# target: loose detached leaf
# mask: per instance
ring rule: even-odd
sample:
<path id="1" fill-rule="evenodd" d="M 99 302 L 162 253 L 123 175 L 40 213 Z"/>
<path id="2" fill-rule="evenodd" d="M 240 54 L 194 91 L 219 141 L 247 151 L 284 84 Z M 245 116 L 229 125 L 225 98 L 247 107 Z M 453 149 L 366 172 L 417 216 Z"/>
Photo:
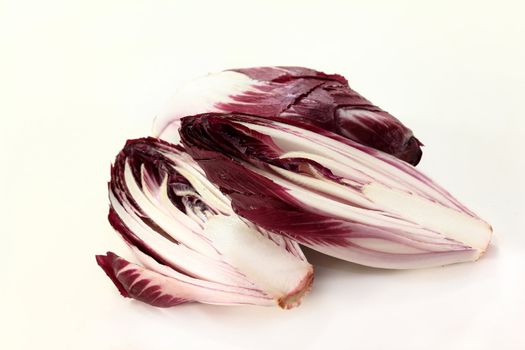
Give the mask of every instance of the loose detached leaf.
<path id="1" fill-rule="evenodd" d="M 422 155 L 421 144 L 413 135 L 411 130 L 406 127 L 397 119 L 387 112 L 378 107 L 350 88 L 346 79 L 338 74 L 331 75 L 301 67 L 258 67 L 254 68 L 228 70 L 206 76 L 191 82 L 178 91 L 164 113 L 157 117 L 154 123 L 153 135 L 173 143 L 178 143 L 179 139 L 180 118 L 200 113 L 215 112 L 230 113 L 235 112 L 255 115 L 266 118 L 281 117 L 284 122 L 297 121 L 307 123 L 393 155 L 414 165 L 418 163 Z"/>
<path id="2" fill-rule="evenodd" d="M 384 268 L 419 268 L 475 260 L 487 249 L 492 233 L 491 227 L 458 201 L 444 189 L 410 165 L 392 156 L 349 140 L 311 125 L 238 114 L 225 115 L 212 113 L 182 119 L 181 137 L 186 149 L 204 170 L 209 179 L 230 197 L 235 212 L 259 226 L 332 256 L 365 265 Z"/>
<path id="3" fill-rule="evenodd" d="M 133 298 L 155 306 L 168 307 L 190 301 L 222 305 L 249 304 L 268 306 L 277 305 L 283 308 L 290 308 L 299 304 L 303 295 L 309 290 L 313 277 L 312 267 L 306 260 L 297 243 L 264 230 L 242 221 L 233 213 L 228 199 L 206 179 L 202 170 L 180 147 L 152 138 L 129 140 L 112 167 L 109 188 L 110 209 L 109 221 L 127 243 L 142 266 L 128 261 L 111 252 L 96 257 L 98 263 L 115 284 L 123 296 Z"/>

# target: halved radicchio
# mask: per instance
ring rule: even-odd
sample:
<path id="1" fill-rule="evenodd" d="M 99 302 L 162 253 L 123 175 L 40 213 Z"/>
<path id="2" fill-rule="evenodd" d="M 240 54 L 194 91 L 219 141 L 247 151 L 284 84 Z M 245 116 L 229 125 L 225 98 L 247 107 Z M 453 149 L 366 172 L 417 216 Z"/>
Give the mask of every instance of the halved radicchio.
<path id="1" fill-rule="evenodd" d="M 309 290 L 313 277 L 312 267 L 306 260 L 297 243 L 289 239 L 267 232 L 241 220 L 233 213 L 228 199 L 206 179 L 202 170 L 185 152 L 183 148 L 152 138 L 129 140 L 118 155 L 112 168 L 109 189 L 110 208 L 109 221 L 131 249 L 141 265 L 130 262 L 110 252 L 96 257 L 98 263 L 115 284 L 123 296 L 133 298 L 158 307 L 168 307 L 191 301 L 214 304 L 249 304 L 290 308 L 299 304 L 303 295 Z"/>
<path id="2" fill-rule="evenodd" d="M 210 113 L 182 119 L 181 135 L 182 141 L 188 152 L 204 170 L 209 180 L 216 184 L 231 200 L 236 213 L 260 227 L 298 242 L 326 254 L 360 264 L 384 268 L 415 268 L 441 265 L 478 259 L 488 246 L 492 231 L 491 227 L 463 205 L 445 190 L 412 166 L 390 155 L 362 145 L 314 126 L 288 120 L 273 120 L 247 115 Z"/>

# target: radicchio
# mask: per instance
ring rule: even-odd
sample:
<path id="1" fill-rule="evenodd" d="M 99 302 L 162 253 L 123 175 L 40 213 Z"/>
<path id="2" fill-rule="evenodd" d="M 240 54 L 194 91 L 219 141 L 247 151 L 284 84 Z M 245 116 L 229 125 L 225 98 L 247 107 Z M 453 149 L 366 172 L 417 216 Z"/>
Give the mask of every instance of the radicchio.
<path id="1" fill-rule="evenodd" d="M 191 82 L 178 91 L 164 113 L 157 117 L 154 124 L 153 135 L 176 144 L 179 140 L 178 131 L 182 117 L 208 112 L 245 113 L 267 118 L 280 117 L 285 121 L 300 121 L 340 135 L 362 144 L 393 155 L 414 165 L 418 163 L 422 155 L 421 144 L 413 135 L 412 131 L 390 114 L 378 107 L 350 88 L 346 79 L 338 74 L 328 74 L 302 67 L 258 67 L 252 68 L 229 70 L 206 76 Z"/>
<path id="2" fill-rule="evenodd" d="M 388 154 L 362 145 L 314 126 L 288 120 L 273 120 L 247 115 L 210 113 L 182 119 L 181 137 L 186 149 L 204 170 L 209 180 L 216 184 L 231 200 L 236 213 L 257 225 L 326 254 L 364 265 L 385 268 L 414 268 L 435 266 L 478 259 L 488 246 L 492 231 L 490 226 L 433 181 L 410 165 Z"/>
<path id="3" fill-rule="evenodd" d="M 140 264 L 128 261 L 111 252 L 96 257 L 98 263 L 115 284 L 123 296 L 133 298 L 158 307 L 168 307 L 191 301 L 223 305 L 250 304 L 267 306 L 278 305 L 283 308 L 290 308 L 299 304 L 303 295 L 309 290 L 313 277 L 312 267 L 306 260 L 297 243 L 241 221 L 232 211 L 229 200 L 205 178 L 202 169 L 185 153 L 184 149 L 153 138 L 129 140 L 112 165 L 109 187 L 110 210 L 109 221 L 131 249 Z"/>

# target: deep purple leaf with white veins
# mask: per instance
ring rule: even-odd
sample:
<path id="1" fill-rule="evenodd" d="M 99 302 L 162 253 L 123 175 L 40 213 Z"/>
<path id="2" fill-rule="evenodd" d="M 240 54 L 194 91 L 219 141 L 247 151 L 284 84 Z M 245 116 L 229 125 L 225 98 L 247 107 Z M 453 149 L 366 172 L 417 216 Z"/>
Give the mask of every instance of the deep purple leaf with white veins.
<path id="1" fill-rule="evenodd" d="M 117 157 L 112 168 L 109 189 L 110 208 L 109 221 L 120 234 L 141 264 L 130 262 L 110 252 L 96 257 L 98 263 L 115 284 L 123 296 L 130 297 L 155 306 L 168 307 L 191 301 L 223 305 L 250 304 L 267 306 L 278 305 L 283 308 L 289 308 L 299 305 L 302 297 L 310 288 L 313 277 L 312 267 L 306 260 L 297 243 L 243 221 L 232 211 L 229 199 L 205 178 L 203 171 L 180 146 L 175 146 L 153 138 L 130 140 Z"/>
<path id="2" fill-rule="evenodd" d="M 357 142 L 393 155 L 414 165 L 418 163 L 422 155 L 421 144 L 413 135 L 411 130 L 406 127 L 397 119 L 387 112 L 376 106 L 349 87 L 346 79 L 339 75 L 330 75 L 307 68 L 297 67 L 259 67 L 253 68 L 229 70 L 196 79 L 180 89 L 164 112 L 155 119 L 153 135 L 173 143 L 178 143 L 179 139 L 178 131 L 182 117 L 211 112 L 252 114 L 267 118 L 280 117 L 286 120 L 305 122 L 348 138 Z"/>
<path id="3" fill-rule="evenodd" d="M 234 114 L 206 114 L 182 119 L 181 135 L 184 146 L 204 170 L 208 178 L 228 195 L 237 214 L 270 231 L 293 239 L 300 243 L 332 256 L 365 265 L 386 268 L 414 268 L 435 266 L 478 259 L 489 245 L 492 228 L 463 205 L 445 190 L 412 166 L 392 156 L 309 125 L 297 123 L 293 125 L 253 116 Z"/>

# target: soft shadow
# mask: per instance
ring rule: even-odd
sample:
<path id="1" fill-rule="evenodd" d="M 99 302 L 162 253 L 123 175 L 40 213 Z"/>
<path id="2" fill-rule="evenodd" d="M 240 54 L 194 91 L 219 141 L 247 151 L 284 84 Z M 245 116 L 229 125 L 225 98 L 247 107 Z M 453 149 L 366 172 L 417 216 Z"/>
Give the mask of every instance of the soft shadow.
<path id="1" fill-rule="evenodd" d="M 282 319 L 287 322 L 297 317 L 310 315 L 334 293 L 334 284 L 343 289 L 348 287 L 346 296 L 358 299 L 365 296 L 370 299 L 379 295 L 390 288 L 396 289 L 400 283 L 409 286 L 412 298 L 417 298 L 417 293 L 421 291 L 425 292 L 447 286 L 443 293 L 453 293 L 467 287 L 472 283 L 476 283 L 494 269 L 499 255 L 499 248 L 497 242 L 489 245 L 487 251 L 478 262 L 470 262 L 430 268 L 410 270 L 396 270 L 367 267 L 328 256 L 303 246 L 303 251 L 309 262 L 314 266 L 315 272 L 314 288 L 303 301 L 303 305 L 292 312 L 287 312 L 276 307 L 261 307 L 249 305 L 239 306 L 225 306 L 190 303 L 184 304 L 168 309 L 158 309 L 136 301 L 132 303 L 143 312 L 151 317 L 165 317 L 180 320 L 182 316 L 208 323 L 206 324 L 227 323 L 233 327 L 242 328 L 247 320 L 253 325 L 263 328 L 269 324 L 268 320 Z M 349 288 L 356 285 L 359 288 Z"/>
<path id="2" fill-rule="evenodd" d="M 500 253 L 499 250 L 500 250 L 499 246 L 494 243 L 496 242 L 491 242 L 488 247 L 486 251 L 481 257 L 480 259 L 491 260 L 493 260 L 497 259 Z"/>
<path id="3" fill-rule="evenodd" d="M 268 320 L 273 320 L 290 314 L 285 311 L 277 307 L 266 307 L 251 305 L 220 305 L 204 304 L 192 302 L 174 307 L 158 311 L 160 315 L 167 318 L 180 320 L 181 317 L 196 320 L 210 326 L 216 325 L 220 328 L 220 324 L 227 324 L 236 329 L 242 329 L 245 325 L 248 319 L 250 324 L 263 327 L 268 325 Z M 292 309 L 297 310 L 302 308 Z"/>

